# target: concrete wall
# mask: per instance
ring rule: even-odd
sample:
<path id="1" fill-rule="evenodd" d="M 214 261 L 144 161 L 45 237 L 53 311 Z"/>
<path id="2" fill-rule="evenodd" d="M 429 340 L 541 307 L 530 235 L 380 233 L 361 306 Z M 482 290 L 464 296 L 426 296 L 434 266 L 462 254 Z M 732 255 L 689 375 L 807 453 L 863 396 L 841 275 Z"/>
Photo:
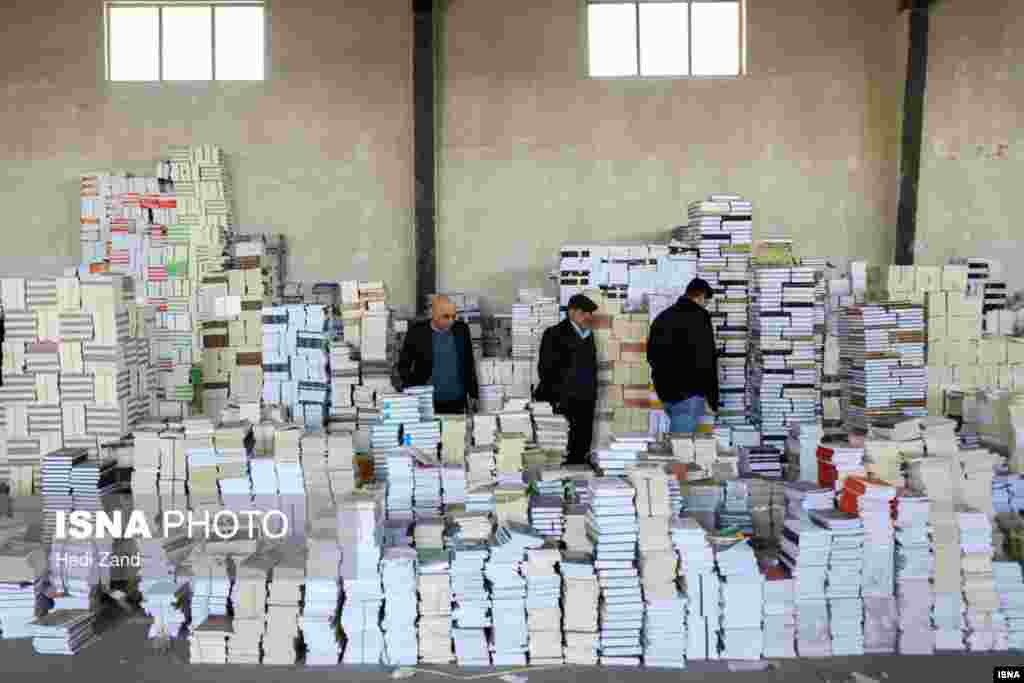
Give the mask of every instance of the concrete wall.
<path id="1" fill-rule="evenodd" d="M 906 56 L 906 20 L 897 14 L 895 0 L 830 3 L 796 0 L 748 3 L 748 75 L 737 79 L 678 79 L 641 82 L 585 79 L 580 57 L 583 8 L 574 0 L 519 0 L 448 0 L 443 65 L 447 78 L 442 90 L 443 126 L 440 139 L 439 220 L 439 272 L 443 288 L 483 290 L 500 303 L 509 303 L 520 285 L 540 286 L 561 242 L 580 240 L 614 241 L 664 239 L 670 227 L 685 221 L 687 203 L 713 192 L 737 192 L 755 201 L 755 236 L 784 234 L 795 238 L 803 254 L 891 260 L 896 212 L 898 147 Z"/>
<path id="2" fill-rule="evenodd" d="M 387 281 L 397 302 L 413 303 L 412 212 L 412 19 L 407 0 L 285 0 L 268 2 L 271 77 L 266 82 L 251 84 L 107 84 L 103 78 L 102 2 L 98 0 L 34 0 L 2 3 L 0 21 L 6 30 L 0 45 L 0 224 L 5 239 L 0 254 L 0 273 L 24 272 L 25 259 L 48 255 L 47 264 L 78 261 L 78 175 L 84 171 L 109 168 L 147 173 L 168 144 L 217 143 L 229 153 L 235 185 L 237 211 L 242 229 L 280 231 L 289 237 L 291 275 L 301 279 L 381 278 Z"/>
<path id="3" fill-rule="evenodd" d="M 1010 0 L 980 0 L 972 3 L 940 2 L 932 12 L 918 229 L 918 262 L 939 264 L 954 254 L 1002 259 L 1012 289 L 1024 289 L 1024 228 L 1020 223 L 1021 205 L 1019 201 L 1024 169 L 1024 7 Z"/>

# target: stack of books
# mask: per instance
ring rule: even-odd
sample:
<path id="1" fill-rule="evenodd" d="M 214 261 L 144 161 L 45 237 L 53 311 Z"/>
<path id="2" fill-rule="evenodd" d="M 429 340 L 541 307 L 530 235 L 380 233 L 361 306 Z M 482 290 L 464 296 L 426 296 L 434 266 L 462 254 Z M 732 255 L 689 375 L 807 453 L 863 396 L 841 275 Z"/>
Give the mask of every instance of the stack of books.
<path id="1" fill-rule="evenodd" d="M 718 658 L 717 635 L 719 616 L 719 580 L 715 571 L 713 550 L 707 539 L 707 531 L 693 518 L 672 519 L 670 530 L 673 547 L 679 559 L 678 573 L 687 603 L 686 629 L 687 643 L 684 653 L 689 660 L 699 661 Z"/>
<path id="2" fill-rule="evenodd" d="M 381 663 L 392 666 L 413 666 L 417 663 L 416 611 L 416 551 L 406 547 L 384 547 L 380 568 L 384 597 L 384 614 L 380 625 L 384 632 L 384 651 Z"/>
<path id="3" fill-rule="evenodd" d="M 414 508 L 414 518 L 418 520 L 435 518 L 441 515 L 442 509 L 441 476 L 441 466 L 434 464 L 427 464 L 423 462 L 417 462 L 414 471 L 414 490 L 413 494 Z"/>
<path id="4" fill-rule="evenodd" d="M 561 578 L 556 570 L 556 566 L 561 560 L 561 553 L 555 546 L 549 545 L 542 548 L 529 549 L 526 553 L 527 560 L 524 569 L 527 587 L 526 603 L 528 631 L 529 661 L 531 665 L 544 665 L 563 664 L 564 658 L 561 637 L 562 611 L 559 605 L 559 598 L 561 594 Z"/>
<path id="5" fill-rule="evenodd" d="M 994 561 L 993 566 L 993 575 L 995 586 L 1000 598 L 1001 612 L 1007 623 L 1007 646 L 1010 651 L 1019 651 L 1023 649 L 1024 639 L 1024 576 L 1019 562 L 1003 561 Z"/>
<path id="6" fill-rule="evenodd" d="M 764 658 L 796 658 L 796 602 L 795 583 L 794 579 L 778 578 L 769 578 L 764 585 L 764 609 L 763 613 L 764 639 Z"/>
<path id="7" fill-rule="evenodd" d="M 562 629 L 564 633 L 565 644 L 563 653 L 565 664 L 591 666 L 596 665 L 598 661 L 598 603 L 600 588 L 595 570 L 592 556 L 588 554 L 566 551 L 560 560 L 559 567 L 562 580 L 562 598 L 563 614 Z"/>
<path id="8" fill-rule="evenodd" d="M 231 579 L 228 573 L 229 569 L 226 561 L 222 558 L 200 554 L 192 557 L 190 561 L 192 566 L 191 591 L 191 622 L 193 631 L 209 618 L 228 615 L 227 606 L 231 585 Z"/>
<path id="9" fill-rule="evenodd" d="M 466 464 L 467 472 L 467 489 L 471 490 L 493 485 L 495 481 L 495 452 L 493 446 L 474 446 L 468 451 Z"/>
<path id="10" fill-rule="evenodd" d="M 526 617 L 526 582 L 520 572 L 528 549 L 542 547 L 544 542 L 543 538 L 526 525 L 510 521 L 497 527 L 484 574 L 491 588 L 491 607 L 493 627 L 490 636 L 490 646 L 493 666 L 523 666 L 527 663 L 528 639 L 528 627 Z"/>
<path id="11" fill-rule="evenodd" d="M 931 614 L 934 601 L 931 580 L 934 573 L 934 561 L 929 534 L 929 501 L 926 497 L 907 494 L 898 496 L 896 500 L 895 538 L 896 548 L 895 562 L 896 594 L 899 616 L 898 653 L 903 654 L 933 654 L 935 649 L 935 636 L 931 623 Z"/>
<path id="12" fill-rule="evenodd" d="M 452 627 L 452 605 L 450 583 L 450 553 L 446 549 L 417 549 L 417 591 L 419 598 L 418 608 L 419 618 L 417 626 L 419 661 L 431 664 L 447 664 L 453 661 L 451 633 Z"/>
<path id="13" fill-rule="evenodd" d="M 193 625 L 190 637 L 190 662 L 194 664 L 224 664 L 228 662 L 227 655 L 226 642 L 233 632 L 231 619 L 225 616 L 217 616 L 206 620 L 200 625 Z"/>
<path id="14" fill-rule="evenodd" d="M 688 224 L 674 229 L 672 238 L 698 251 L 697 276 L 707 281 L 715 291 L 709 306 L 720 356 L 719 364 L 722 407 L 719 412 L 719 420 L 728 425 L 748 423 L 747 406 L 746 369 L 749 328 L 748 319 L 750 266 L 753 225 L 753 204 L 737 195 L 713 194 L 706 201 L 692 202 L 688 208 Z"/>
<path id="15" fill-rule="evenodd" d="M 466 471 L 463 464 L 449 464 L 441 466 L 441 489 L 442 503 L 445 510 L 464 505 L 466 501 Z"/>
<path id="16" fill-rule="evenodd" d="M 300 549 L 294 551 L 282 550 L 280 561 L 273 567 L 266 600 L 266 631 L 263 642 L 263 662 L 267 664 L 290 665 L 297 662 L 297 644 L 299 633 L 300 606 L 302 598 L 302 589 L 305 582 L 305 559 Z"/>
<path id="17" fill-rule="evenodd" d="M 811 519 L 829 530 L 831 537 L 827 582 L 827 591 L 833 656 L 863 654 L 864 644 L 862 584 L 863 580 L 864 531 L 862 521 L 854 515 L 837 510 L 811 512 Z"/>
<path id="18" fill-rule="evenodd" d="M 307 666 L 332 666 L 338 664 L 340 649 L 333 621 L 339 609 L 340 592 L 339 575 L 342 553 L 335 528 L 315 533 L 307 538 L 306 574 L 302 616 L 300 620 L 301 629 L 306 648 L 305 662 Z"/>
<path id="19" fill-rule="evenodd" d="M 722 611 L 719 622 L 719 632 L 722 658 L 744 660 L 760 659 L 764 649 L 762 617 L 764 594 L 764 578 L 760 571 L 754 552 L 748 541 L 727 541 L 723 540 L 715 546 L 715 563 L 721 582 L 720 586 Z"/>
<path id="20" fill-rule="evenodd" d="M 962 583 L 964 599 L 966 606 L 966 624 L 965 643 L 968 650 L 977 651 L 1006 650 L 1007 626 L 1005 618 L 1000 612 L 1000 599 L 995 587 L 992 569 L 992 526 L 988 514 L 963 506 L 958 506 L 958 523 L 960 531 L 960 543 L 962 558 Z"/>
<path id="21" fill-rule="evenodd" d="M 544 402 L 532 402 L 530 407 L 536 443 L 540 448 L 554 450 L 564 453 L 568 445 L 568 439 L 569 425 L 567 419 L 562 415 L 555 415 L 551 404 Z"/>
<path id="22" fill-rule="evenodd" d="M 587 522 L 589 536 L 595 547 L 595 564 L 602 590 L 600 613 L 600 664 L 638 666 L 642 652 L 640 636 L 643 622 L 643 601 L 640 583 L 635 564 L 639 527 L 634 503 L 635 489 L 628 482 L 615 478 L 601 478 L 591 481 L 590 490 L 592 495 L 591 508 Z"/>
<path id="23" fill-rule="evenodd" d="M 827 598 L 827 585 L 828 565 L 831 546 L 831 535 L 828 530 L 809 519 L 792 518 L 786 520 L 780 542 L 780 560 L 794 578 L 797 622 L 796 647 L 797 655 L 801 657 L 829 657 L 832 653 Z"/>
<path id="24" fill-rule="evenodd" d="M 786 450 L 789 461 L 798 474 L 798 481 L 813 482 L 818 480 L 817 469 L 817 449 L 823 435 L 823 428 L 817 424 L 795 424 L 790 427 L 786 445 Z"/>
<path id="25" fill-rule="evenodd" d="M 456 658 L 460 666 L 489 666 L 490 658 L 487 648 L 485 630 L 491 626 L 489 611 L 490 601 L 483 574 L 485 564 L 489 555 L 489 548 L 485 543 L 456 542 L 451 545 L 452 560 L 450 580 L 451 584 L 453 632 Z"/>
<path id="26" fill-rule="evenodd" d="M 752 419 L 761 426 L 762 448 L 770 448 L 780 455 L 785 449 L 789 426 L 795 424 L 815 424 L 820 395 L 821 380 L 816 357 L 815 324 L 816 274 L 813 267 L 780 268 L 767 266 L 754 268 L 751 294 L 749 400 Z M 769 475 L 777 472 L 769 458 L 759 458 L 755 465 Z"/>
<path id="27" fill-rule="evenodd" d="M 614 436 L 609 446 L 595 450 L 594 463 L 604 477 L 623 476 L 628 468 L 635 465 L 641 452 L 647 451 L 648 445 L 655 439 L 652 435 L 644 433 L 625 433 Z"/>
<path id="28" fill-rule="evenodd" d="M 441 450 L 442 462 L 447 465 L 463 466 L 465 460 L 467 441 L 467 420 L 465 416 L 459 415 L 446 415 L 441 417 Z"/>
<path id="29" fill-rule="evenodd" d="M 845 308 L 840 317 L 839 328 L 841 373 L 844 377 L 843 390 L 844 421 L 848 426 L 864 428 L 878 421 L 886 422 L 905 417 L 923 417 L 927 415 L 928 382 L 925 361 L 925 343 L 927 339 L 923 306 L 918 304 L 892 304 L 854 306 Z"/>
<path id="30" fill-rule="evenodd" d="M 379 575 L 359 579 L 343 579 L 344 600 L 341 612 L 340 623 L 345 635 L 345 646 L 342 658 L 344 664 L 380 664 L 384 653 L 384 637 L 378 622 L 384 598 Z"/>
<path id="31" fill-rule="evenodd" d="M 563 501 L 561 495 L 534 495 L 529 498 L 529 518 L 531 526 L 539 533 L 548 538 L 561 539 L 563 534 Z"/>
<path id="32" fill-rule="evenodd" d="M 497 435 L 497 454 L 495 458 L 495 470 L 499 484 L 506 480 L 513 481 L 522 481 L 523 463 L 523 453 L 525 449 L 526 437 L 521 433 L 509 433 L 503 431 Z"/>
<path id="33" fill-rule="evenodd" d="M 439 548 L 444 547 L 444 541 L 445 523 L 443 518 L 436 517 L 417 520 L 414 529 L 414 541 L 415 545 L 418 549 L 427 548 Z"/>
<path id="34" fill-rule="evenodd" d="M 387 484 L 386 489 L 386 510 L 388 519 L 413 519 L 413 504 L 415 461 L 415 453 L 410 449 L 398 449 L 383 453 L 383 457 L 386 467 Z"/>
<path id="35" fill-rule="evenodd" d="M 259 664 L 261 660 L 261 646 L 266 628 L 267 594 L 267 584 L 268 574 L 273 564 L 272 558 L 256 553 L 237 565 L 235 583 L 232 588 L 232 603 L 234 610 L 232 625 L 233 629 L 227 640 L 227 657 L 229 663 L 242 664 Z"/>
<path id="36" fill-rule="evenodd" d="M 28 628 L 33 639 L 32 643 L 34 652 L 41 654 L 50 654 L 73 655 L 97 640 L 93 627 L 96 615 L 88 610 L 69 610 L 57 609 L 32 621 Z"/>
<path id="37" fill-rule="evenodd" d="M 472 441 L 473 445 L 482 447 L 494 445 L 496 436 L 498 430 L 497 417 L 496 413 L 485 412 L 481 411 L 472 416 Z"/>
<path id="38" fill-rule="evenodd" d="M 587 533 L 587 507 L 583 505 L 574 504 L 565 506 L 564 527 L 562 539 L 566 546 L 567 553 L 591 553 L 593 549 L 593 544 Z"/>

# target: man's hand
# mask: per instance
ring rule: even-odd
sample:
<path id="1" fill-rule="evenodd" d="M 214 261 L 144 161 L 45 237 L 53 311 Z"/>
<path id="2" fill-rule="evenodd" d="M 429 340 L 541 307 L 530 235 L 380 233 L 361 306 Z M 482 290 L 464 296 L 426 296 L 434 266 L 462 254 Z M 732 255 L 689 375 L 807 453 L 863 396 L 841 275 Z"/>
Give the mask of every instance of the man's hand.
<path id="1" fill-rule="evenodd" d="M 478 399 L 469 397 L 467 401 L 467 407 L 469 414 L 476 414 L 477 410 L 478 403 Z"/>

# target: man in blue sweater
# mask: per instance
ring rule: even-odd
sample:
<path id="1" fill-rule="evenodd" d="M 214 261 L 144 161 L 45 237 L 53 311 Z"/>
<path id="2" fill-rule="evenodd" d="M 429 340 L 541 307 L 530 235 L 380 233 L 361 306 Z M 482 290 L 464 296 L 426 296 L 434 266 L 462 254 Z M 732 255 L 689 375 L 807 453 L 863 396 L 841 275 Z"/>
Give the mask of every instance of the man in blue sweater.
<path id="1" fill-rule="evenodd" d="M 478 397 L 478 386 L 470 331 L 465 323 L 456 319 L 456 306 L 447 296 L 438 295 L 433 298 L 431 309 L 431 320 L 413 324 L 408 331 L 399 359 L 398 370 L 404 387 L 433 384 L 435 412 L 439 414 L 463 414 Z"/>

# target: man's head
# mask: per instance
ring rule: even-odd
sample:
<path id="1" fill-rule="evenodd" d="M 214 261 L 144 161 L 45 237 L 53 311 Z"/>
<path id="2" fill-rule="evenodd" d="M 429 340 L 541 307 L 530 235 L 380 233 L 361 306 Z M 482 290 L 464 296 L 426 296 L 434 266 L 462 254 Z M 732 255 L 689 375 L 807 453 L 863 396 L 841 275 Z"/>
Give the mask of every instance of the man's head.
<path id="1" fill-rule="evenodd" d="M 694 278 L 688 285 L 685 292 L 685 296 L 691 301 L 701 306 L 705 306 L 710 301 L 713 296 L 713 291 L 708 282 L 700 278 Z"/>
<path id="2" fill-rule="evenodd" d="M 431 305 L 431 322 L 434 328 L 441 331 L 447 331 L 455 320 L 456 314 L 456 308 L 453 302 L 445 295 L 437 295 L 433 297 Z"/>
<path id="3" fill-rule="evenodd" d="M 593 323 L 593 314 L 598 308 L 597 304 L 587 297 L 581 294 L 577 294 L 571 297 L 567 305 L 569 318 L 581 328 L 585 330 L 591 328 Z"/>

